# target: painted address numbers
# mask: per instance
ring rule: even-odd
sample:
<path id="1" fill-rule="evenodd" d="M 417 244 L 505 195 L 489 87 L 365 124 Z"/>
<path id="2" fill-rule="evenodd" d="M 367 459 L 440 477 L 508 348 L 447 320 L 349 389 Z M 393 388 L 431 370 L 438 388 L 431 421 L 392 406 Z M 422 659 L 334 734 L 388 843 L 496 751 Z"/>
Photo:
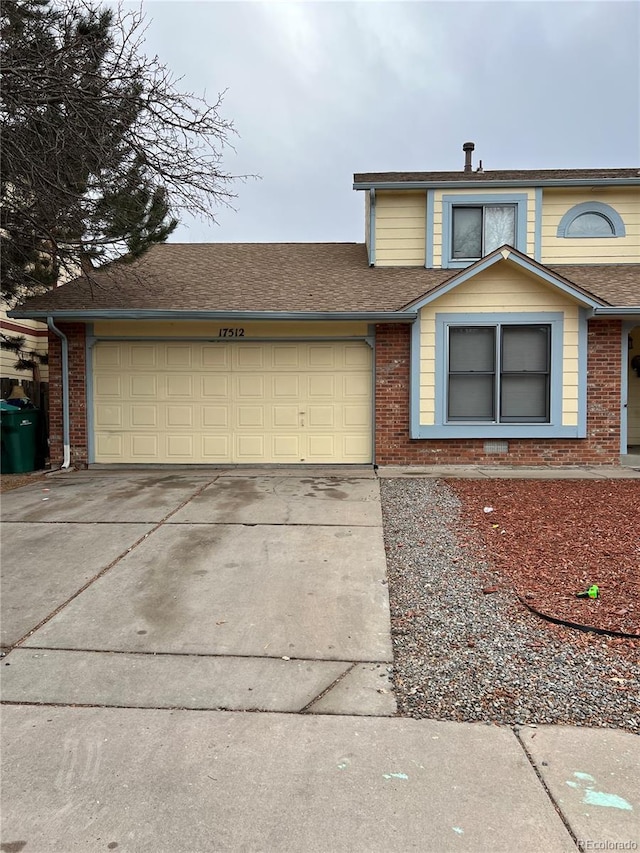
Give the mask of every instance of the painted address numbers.
<path id="1" fill-rule="evenodd" d="M 220 328 L 218 334 L 219 337 L 226 338 L 237 338 L 245 336 L 245 329 L 236 327 L 234 328 Z"/>

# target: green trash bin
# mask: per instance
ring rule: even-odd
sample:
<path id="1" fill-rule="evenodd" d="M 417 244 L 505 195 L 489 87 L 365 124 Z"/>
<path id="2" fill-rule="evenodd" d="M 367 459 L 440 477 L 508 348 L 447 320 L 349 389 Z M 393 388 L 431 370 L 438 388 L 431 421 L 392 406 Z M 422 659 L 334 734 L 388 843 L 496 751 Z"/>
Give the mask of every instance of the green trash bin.
<path id="1" fill-rule="evenodd" d="M 0 424 L 1 464 L 2 473 L 24 473 L 33 471 L 36 467 L 36 458 L 38 431 L 40 411 L 36 409 L 18 408 L 1 400 L 0 407 Z"/>

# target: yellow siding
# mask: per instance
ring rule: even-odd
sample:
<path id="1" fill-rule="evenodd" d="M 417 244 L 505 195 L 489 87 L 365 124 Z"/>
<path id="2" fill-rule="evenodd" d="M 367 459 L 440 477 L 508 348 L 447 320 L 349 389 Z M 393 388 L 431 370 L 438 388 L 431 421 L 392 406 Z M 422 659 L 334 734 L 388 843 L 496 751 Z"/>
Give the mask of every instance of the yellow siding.
<path id="1" fill-rule="evenodd" d="M 578 421 L 578 306 L 561 293 L 542 283 L 531 275 L 515 269 L 509 262 L 501 262 L 455 288 L 421 310 L 420 393 L 420 424 L 432 426 L 435 422 L 435 314 L 440 313 L 503 313 L 507 311 L 518 312 L 564 312 L 563 364 L 564 372 L 562 425 L 576 425 Z"/>
<path id="2" fill-rule="evenodd" d="M 640 263 L 640 190 L 633 187 L 622 188 L 566 188 L 552 188 L 543 190 L 543 202 L 541 259 L 543 263 L 555 264 L 596 263 Z M 589 201 L 600 202 L 611 206 L 621 217 L 625 225 L 626 236 L 618 238 L 557 238 L 557 229 L 563 215 L 576 205 Z"/>
<path id="3" fill-rule="evenodd" d="M 367 336 L 369 325 L 365 322 L 288 322 L 238 321 L 230 318 L 226 320 L 202 321 L 187 322 L 183 321 L 99 321 L 94 324 L 94 334 L 98 337 L 202 337 L 210 339 L 217 339 L 226 336 L 219 334 L 222 329 L 243 329 L 245 338 L 291 338 L 322 337 L 350 337 Z"/>
<path id="4" fill-rule="evenodd" d="M 19 337 L 25 337 L 25 349 L 29 351 L 35 351 L 43 354 L 47 354 L 48 344 L 47 336 L 30 334 L 29 330 L 46 330 L 46 325 L 32 320 L 13 320 L 6 317 L 6 310 L 0 306 L 0 316 L 3 334 L 10 338 Z M 30 370 L 17 370 L 14 366 L 16 362 L 16 355 L 8 350 L 0 349 L 0 376 L 17 380 L 32 380 L 32 374 Z M 40 365 L 40 371 L 41 381 L 48 381 L 48 366 Z M 22 327 L 19 330 L 12 328 L 7 328 L 6 324 Z"/>
<path id="5" fill-rule="evenodd" d="M 375 206 L 375 266 L 425 266 L 425 239 L 426 195 L 425 191 L 377 191 Z"/>
<path id="6" fill-rule="evenodd" d="M 448 189 L 436 191 L 434 199 L 433 252 L 433 265 L 436 269 L 442 266 L 442 255 L 443 237 L 442 233 L 443 221 L 443 196 L 460 196 L 461 203 L 465 196 L 472 196 L 482 194 L 498 195 L 526 194 L 528 198 L 527 207 L 527 234 L 526 253 L 532 257 L 534 252 L 535 218 L 535 193 L 534 189 L 518 188 L 499 189 L 489 188 L 485 190 L 481 189 L 465 190 Z"/>
<path id="7" fill-rule="evenodd" d="M 627 445 L 636 447 L 640 446 L 640 379 L 635 370 L 632 370 L 630 364 L 633 357 L 640 356 L 640 326 L 636 326 L 632 331 L 631 335 L 632 347 L 629 352 L 628 394 L 627 417 L 628 421 L 627 440 Z"/>

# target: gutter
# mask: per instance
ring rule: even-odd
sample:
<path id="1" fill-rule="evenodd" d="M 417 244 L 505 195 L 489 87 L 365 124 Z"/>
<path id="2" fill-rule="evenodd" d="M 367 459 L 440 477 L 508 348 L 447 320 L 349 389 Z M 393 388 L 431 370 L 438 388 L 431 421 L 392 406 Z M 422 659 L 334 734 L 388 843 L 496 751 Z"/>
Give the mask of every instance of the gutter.
<path id="1" fill-rule="evenodd" d="M 392 190 L 433 189 L 475 189 L 482 188 L 563 187 L 627 186 L 640 186 L 640 178 L 609 179 L 605 178 L 597 179 L 553 179 L 532 181 L 525 178 L 517 181 L 512 180 L 424 181 L 393 181 L 353 182 L 353 190 Z"/>
<path id="2" fill-rule="evenodd" d="M 394 311 L 384 312 L 280 312 L 183 310 L 141 309 L 47 310 L 26 310 L 14 309 L 7 315 L 16 319 L 46 319 L 48 324 L 55 317 L 60 320 L 86 322 L 98 320 L 186 320 L 201 321 L 205 320 L 252 321 L 296 320 L 301 321 L 353 321 L 357 320 L 382 323 L 411 322 L 417 318 L 417 312 Z"/>
<path id="3" fill-rule="evenodd" d="M 599 316 L 604 317 L 617 318 L 636 317 L 640 316 L 640 306 L 619 307 L 611 306 L 604 306 L 594 308 L 591 315 L 597 317 Z"/>
<path id="4" fill-rule="evenodd" d="M 54 325 L 52 316 L 47 316 L 47 325 L 49 329 L 61 339 L 62 367 L 62 394 L 63 416 L 63 462 L 60 468 L 65 470 L 70 467 L 70 417 L 69 394 L 69 373 L 68 350 L 68 340 L 64 333 Z"/>

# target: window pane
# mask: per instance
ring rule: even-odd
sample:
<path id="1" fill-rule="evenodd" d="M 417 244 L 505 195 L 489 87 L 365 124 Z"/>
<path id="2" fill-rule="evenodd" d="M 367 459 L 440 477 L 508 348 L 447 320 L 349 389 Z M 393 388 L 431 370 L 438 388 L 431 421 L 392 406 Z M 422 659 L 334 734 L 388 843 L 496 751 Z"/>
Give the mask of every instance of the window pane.
<path id="1" fill-rule="evenodd" d="M 495 368 L 495 329 L 491 327 L 449 327 L 449 372 L 493 372 Z"/>
<path id="2" fill-rule="evenodd" d="M 490 375 L 463 375 L 450 375 L 449 380 L 448 420 L 494 420 L 494 377 Z"/>
<path id="3" fill-rule="evenodd" d="M 533 375 L 503 375 L 501 385 L 501 421 L 548 421 L 548 380 L 546 375 Z"/>
<path id="4" fill-rule="evenodd" d="M 597 237 L 607 237 L 614 235 L 614 230 L 610 221 L 604 216 L 598 213 L 588 212 L 580 215 L 573 220 L 566 231 L 566 236 Z"/>
<path id="5" fill-rule="evenodd" d="M 480 258 L 482 251 L 482 208 L 453 207 L 453 258 Z"/>
<path id="6" fill-rule="evenodd" d="M 515 205 L 492 205 L 484 207 L 484 256 L 505 244 L 515 246 Z"/>
<path id="7" fill-rule="evenodd" d="M 505 326 L 502 330 L 502 372 L 547 372 L 549 367 L 548 362 L 549 349 L 548 344 L 549 326 Z"/>

